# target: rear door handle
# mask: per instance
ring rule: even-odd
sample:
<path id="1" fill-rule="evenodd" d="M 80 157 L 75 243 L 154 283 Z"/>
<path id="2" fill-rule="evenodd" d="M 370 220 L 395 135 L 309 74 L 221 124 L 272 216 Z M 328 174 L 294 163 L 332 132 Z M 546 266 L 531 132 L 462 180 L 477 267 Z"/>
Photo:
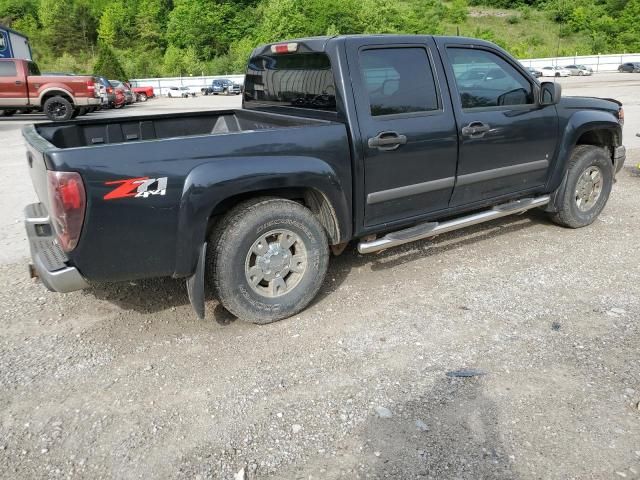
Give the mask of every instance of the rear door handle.
<path id="1" fill-rule="evenodd" d="M 474 138 L 481 138 L 486 133 L 490 131 L 491 129 L 490 125 L 484 123 L 479 121 L 475 121 L 462 128 L 462 135 Z"/>
<path id="2" fill-rule="evenodd" d="M 390 131 L 384 131 L 386 132 L 381 132 L 376 136 L 368 139 L 368 146 L 371 148 L 376 148 L 380 150 L 387 151 L 395 150 L 401 145 L 407 144 L 407 137 L 396 132 Z"/>

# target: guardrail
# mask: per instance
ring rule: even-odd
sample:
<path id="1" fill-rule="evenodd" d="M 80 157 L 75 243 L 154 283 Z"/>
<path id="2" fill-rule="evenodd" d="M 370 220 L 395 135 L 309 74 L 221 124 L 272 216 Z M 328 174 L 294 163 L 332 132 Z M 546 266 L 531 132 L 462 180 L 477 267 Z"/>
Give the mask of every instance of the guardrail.
<path id="1" fill-rule="evenodd" d="M 640 53 L 598 55 L 584 56 L 574 56 L 530 59 L 523 59 L 519 60 L 525 67 L 541 68 L 548 66 L 553 66 L 584 65 L 593 69 L 594 72 L 612 72 L 617 71 L 618 67 L 623 63 L 632 62 L 640 62 Z"/>

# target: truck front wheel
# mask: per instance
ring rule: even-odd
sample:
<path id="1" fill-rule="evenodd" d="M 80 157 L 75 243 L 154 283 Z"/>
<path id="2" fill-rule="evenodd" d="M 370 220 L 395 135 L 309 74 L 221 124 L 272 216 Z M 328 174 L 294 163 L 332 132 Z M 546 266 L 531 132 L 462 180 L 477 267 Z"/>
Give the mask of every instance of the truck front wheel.
<path id="1" fill-rule="evenodd" d="M 613 182 L 613 166 L 604 149 L 600 147 L 589 145 L 578 145 L 573 150 L 568 167 L 566 180 L 556 201 L 557 211 L 551 217 L 554 222 L 560 225 L 571 228 L 578 228 L 586 226 L 592 223 L 604 208 L 610 194 Z"/>
<path id="2" fill-rule="evenodd" d="M 61 96 L 55 96 L 46 100 L 43 106 L 44 113 L 50 121 L 67 121 L 74 117 L 74 108 L 71 102 Z"/>
<path id="3" fill-rule="evenodd" d="M 219 300 L 224 307 L 239 318 L 258 324 L 266 324 L 292 316 L 304 309 L 316 295 L 321 286 L 327 270 L 329 258 L 328 242 L 324 229 L 311 211 L 294 201 L 275 198 L 262 198 L 243 203 L 231 210 L 218 225 L 210 240 L 207 271 Z"/>

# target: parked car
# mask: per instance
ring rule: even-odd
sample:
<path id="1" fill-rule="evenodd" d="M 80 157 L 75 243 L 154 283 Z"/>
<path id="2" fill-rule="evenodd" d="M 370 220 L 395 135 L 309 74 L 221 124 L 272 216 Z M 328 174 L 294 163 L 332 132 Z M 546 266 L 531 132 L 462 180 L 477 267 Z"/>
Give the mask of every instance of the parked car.
<path id="1" fill-rule="evenodd" d="M 95 76 L 99 88 L 101 101 L 101 105 L 105 108 L 111 108 L 115 105 L 116 99 L 116 95 L 114 89 L 112 85 L 106 77 L 102 76 Z"/>
<path id="2" fill-rule="evenodd" d="M 632 73 L 636 73 L 640 72 L 640 62 L 629 62 L 621 64 L 618 68 L 618 71 L 621 72 Z"/>
<path id="3" fill-rule="evenodd" d="M 525 67 L 528 72 L 533 76 L 536 78 L 538 78 L 542 76 L 542 72 L 539 70 L 532 67 Z"/>
<path id="4" fill-rule="evenodd" d="M 242 84 L 236 83 L 229 79 L 214 79 L 210 87 L 204 88 L 201 90 L 204 95 L 208 95 L 211 94 L 215 95 L 222 94 L 228 95 L 232 94 L 237 95 L 241 94 L 242 90 Z"/>
<path id="5" fill-rule="evenodd" d="M 129 105 L 135 102 L 135 99 L 133 94 L 129 87 L 124 82 L 117 80 L 108 80 L 116 89 L 121 89 L 124 95 L 126 105 Z"/>
<path id="6" fill-rule="evenodd" d="M 191 91 L 190 88 L 185 86 L 179 87 L 172 86 L 168 88 L 167 96 L 171 98 L 187 98 L 190 96 L 196 97 L 196 93 Z"/>
<path id="7" fill-rule="evenodd" d="M 100 105 L 100 95 L 99 90 L 96 86 L 96 79 L 91 76 L 49 76 L 41 75 L 35 62 L 22 59 L 0 59 L 0 109 L 6 116 L 15 114 L 17 110 L 26 111 L 41 109 L 50 120 L 57 121 L 69 120 L 84 112 L 83 108 Z"/>
<path id="8" fill-rule="evenodd" d="M 253 51 L 247 71 L 242 109 L 180 113 L 94 120 L 69 125 L 43 124 L 25 126 L 30 175 L 40 202 L 26 207 L 26 225 L 33 264 L 31 271 L 51 289 L 63 292 L 86 288 L 90 282 L 121 281 L 162 276 L 185 279 L 189 298 L 199 317 L 205 314 L 205 282 L 215 286 L 217 299 L 234 315 L 261 325 L 294 315 L 308 305 L 320 290 L 327 270 L 330 248 L 337 254 L 352 240 L 362 255 L 536 208 L 544 209 L 555 223 L 572 228 L 586 227 L 596 219 L 607 202 L 616 173 L 624 163 L 621 103 L 612 100 L 586 97 L 562 97 L 559 82 L 538 82 L 509 54 L 490 42 L 466 38 L 399 35 L 361 35 L 303 39 L 259 47 Z M 503 72 L 466 88 L 458 83 L 459 73 L 479 65 Z"/>
<path id="9" fill-rule="evenodd" d="M 150 86 L 135 86 L 131 88 L 132 92 L 137 96 L 137 101 L 146 102 L 148 98 L 155 98 L 154 88 Z"/>
<path id="10" fill-rule="evenodd" d="M 587 76 L 592 75 L 592 71 L 591 70 L 586 68 L 582 65 L 569 65 L 565 67 L 564 68 L 569 71 L 572 76 Z"/>
<path id="11" fill-rule="evenodd" d="M 555 66 L 542 67 L 541 72 L 543 77 L 566 77 L 571 76 L 571 72 L 563 67 Z"/>
<path id="12" fill-rule="evenodd" d="M 112 86 L 114 93 L 114 97 L 115 95 L 114 101 L 113 108 L 119 109 L 124 107 L 126 104 L 126 98 L 125 91 L 122 85 L 117 81 L 110 80 L 109 82 Z"/>
<path id="13" fill-rule="evenodd" d="M 584 64 L 578 64 L 580 65 L 575 65 L 580 69 L 585 70 L 590 72 L 590 74 L 593 74 L 593 69 L 591 67 L 583 65 Z"/>

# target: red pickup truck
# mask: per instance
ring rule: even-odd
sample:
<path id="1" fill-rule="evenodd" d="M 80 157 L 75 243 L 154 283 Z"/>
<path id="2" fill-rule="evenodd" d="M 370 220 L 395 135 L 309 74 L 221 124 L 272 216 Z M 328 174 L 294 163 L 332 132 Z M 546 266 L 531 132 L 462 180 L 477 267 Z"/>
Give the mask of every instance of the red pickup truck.
<path id="1" fill-rule="evenodd" d="M 18 110 L 42 110 L 51 121 L 65 121 L 73 118 L 79 114 L 81 108 L 96 106 L 100 104 L 99 88 L 96 88 L 95 78 L 91 76 L 75 76 L 41 75 L 36 64 L 32 61 L 20 59 L 0 59 L 0 112 L 6 116 L 14 114 Z"/>
<path id="2" fill-rule="evenodd" d="M 131 86 L 130 88 L 133 93 L 137 96 L 137 100 L 143 102 L 147 101 L 147 99 L 155 97 L 154 88 L 150 86 Z"/>

